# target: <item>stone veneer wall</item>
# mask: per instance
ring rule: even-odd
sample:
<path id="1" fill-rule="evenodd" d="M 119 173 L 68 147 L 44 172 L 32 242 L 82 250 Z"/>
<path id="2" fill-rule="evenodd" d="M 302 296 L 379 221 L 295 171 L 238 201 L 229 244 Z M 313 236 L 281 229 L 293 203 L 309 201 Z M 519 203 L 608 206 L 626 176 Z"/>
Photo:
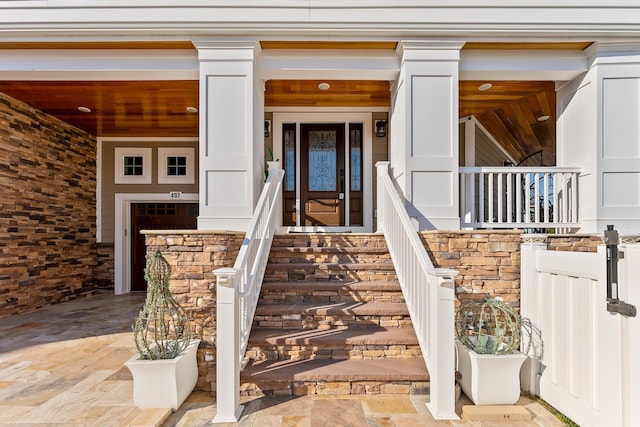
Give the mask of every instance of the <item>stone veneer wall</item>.
<path id="1" fill-rule="evenodd" d="M 69 300 L 95 291 L 94 268 L 97 262 L 95 245 L 96 227 L 96 141 L 91 135 L 3 94 L 0 94 L 0 317 L 27 311 L 49 304 Z"/>
<path id="2" fill-rule="evenodd" d="M 170 292 L 190 315 L 192 330 L 201 341 L 198 352 L 199 379 L 195 389 L 215 392 L 215 367 L 216 353 L 215 349 L 216 331 L 216 280 L 213 269 L 233 266 L 244 237 L 243 233 L 226 232 L 182 231 L 145 231 L 147 252 L 152 253 L 160 251 L 171 265 L 172 271 L 170 282 Z"/>
<path id="3" fill-rule="evenodd" d="M 484 298 L 488 294 L 493 297 L 500 296 L 515 307 L 519 307 L 520 295 L 520 231 L 488 231 L 484 230 L 466 231 L 438 231 L 422 231 L 421 237 L 435 267 L 448 268 L 458 270 L 459 274 L 456 278 L 456 293 L 459 300 Z"/>
<path id="4" fill-rule="evenodd" d="M 115 266 L 114 259 L 114 243 L 97 243 L 96 247 L 97 255 L 97 265 L 95 271 L 95 279 L 99 289 L 114 291 Z"/>

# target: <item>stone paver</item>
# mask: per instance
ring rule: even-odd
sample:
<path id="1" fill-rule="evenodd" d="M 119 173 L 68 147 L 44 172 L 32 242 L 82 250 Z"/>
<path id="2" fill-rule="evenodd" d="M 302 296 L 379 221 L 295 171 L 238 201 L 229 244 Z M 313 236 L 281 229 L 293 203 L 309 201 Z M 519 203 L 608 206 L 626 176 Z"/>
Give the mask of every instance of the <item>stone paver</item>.
<path id="1" fill-rule="evenodd" d="M 194 392 L 173 415 L 169 409 L 154 409 L 140 410 L 133 405 L 131 375 L 122 363 L 135 352 L 130 325 L 144 301 L 144 294 L 124 295 L 99 295 L 43 308 L 35 312 L 0 319 L 0 426 L 22 425 L 42 427 L 52 425 L 77 426 L 182 426 L 186 427 L 209 426 L 216 413 L 214 400 L 208 392 Z M 387 395 L 341 396 L 267 396 L 242 398 L 245 408 L 240 422 L 232 425 L 247 427 L 378 427 L 467 426 L 480 427 L 517 425 L 537 427 L 564 425 L 537 403 L 522 397 L 517 404 L 531 413 L 532 420 L 520 422 L 434 421 L 425 405 L 429 396 Z M 463 398 L 459 403 L 458 414 L 468 401 Z"/>

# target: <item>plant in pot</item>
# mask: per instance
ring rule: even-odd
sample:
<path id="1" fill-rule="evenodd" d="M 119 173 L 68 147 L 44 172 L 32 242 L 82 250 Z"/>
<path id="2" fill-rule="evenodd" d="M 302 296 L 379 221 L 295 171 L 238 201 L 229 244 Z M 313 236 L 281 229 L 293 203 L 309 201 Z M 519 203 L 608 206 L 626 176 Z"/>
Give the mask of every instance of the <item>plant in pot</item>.
<path id="1" fill-rule="evenodd" d="M 138 408 L 164 408 L 171 407 L 175 412 L 194 388 L 198 378 L 198 372 L 196 356 L 199 340 L 191 338 L 189 319 L 183 307 L 174 299 L 169 290 L 170 265 L 159 251 L 147 259 L 145 271 L 145 279 L 148 283 L 148 291 L 146 300 L 132 326 L 136 346 L 138 354 L 129 359 L 125 364 L 132 373 L 134 389 L 134 402 Z"/>
<path id="2" fill-rule="evenodd" d="M 483 300 L 470 300 L 462 303 L 456 311 L 455 320 L 455 328 L 457 337 L 456 344 L 458 359 L 458 370 L 461 375 L 460 385 L 464 393 L 477 405 L 514 405 L 520 396 L 520 369 L 527 356 L 519 351 L 521 332 L 521 322 L 519 314 L 508 304 L 501 299 L 488 297 Z"/>

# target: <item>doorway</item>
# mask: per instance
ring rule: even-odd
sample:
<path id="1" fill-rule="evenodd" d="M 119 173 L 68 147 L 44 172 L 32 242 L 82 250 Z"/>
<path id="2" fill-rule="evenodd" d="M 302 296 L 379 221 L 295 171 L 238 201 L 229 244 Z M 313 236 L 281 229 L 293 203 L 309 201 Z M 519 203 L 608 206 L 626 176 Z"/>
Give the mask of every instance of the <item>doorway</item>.
<path id="1" fill-rule="evenodd" d="M 344 124 L 303 124 L 300 126 L 301 132 L 301 150 L 300 175 L 301 187 L 300 191 L 301 207 L 301 224 L 305 226 L 345 226 L 345 176 L 344 153 Z"/>
<path id="2" fill-rule="evenodd" d="M 144 278 L 144 270 L 146 263 L 146 253 L 145 236 L 140 233 L 141 230 L 184 229 L 196 229 L 199 207 L 198 203 L 131 203 L 131 292 L 146 292 L 147 284 Z"/>
<path id="3" fill-rule="evenodd" d="M 283 184 L 282 232 L 371 232 L 373 228 L 373 191 L 374 185 L 372 151 L 373 136 L 372 129 L 372 113 L 353 112 L 333 113 L 295 113 L 279 112 L 273 114 L 273 153 L 275 159 L 282 159 L 281 165 L 285 172 Z"/>

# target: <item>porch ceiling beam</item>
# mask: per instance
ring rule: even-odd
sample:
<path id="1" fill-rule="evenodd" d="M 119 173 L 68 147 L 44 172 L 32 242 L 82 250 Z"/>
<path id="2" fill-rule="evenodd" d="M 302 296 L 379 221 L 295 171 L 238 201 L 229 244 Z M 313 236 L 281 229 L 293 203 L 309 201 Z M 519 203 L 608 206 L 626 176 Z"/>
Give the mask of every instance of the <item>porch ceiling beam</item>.
<path id="1" fill-rule="evenodd" d="M 103 81 L 132 80 L 197 80 L 199 76 L 199 64 L 196 50 L 154 49 L 116 50 L 53 49 L 33 50 L 0 50 L 0 80 L 69 80 L 84 81 L 99 80 Z"/>
<path id="2" fill-rule="evenodd" d="M 509 50 L 493 51 L 484 50 L 480 51 L 461 51 L 460 71 L 460 80 L 522 80 L 545 81 L 566 81 L 572 79 L 588 70 L 588 59 L 587 54 L 581 51 L 513 51 Z"/>
<path id="3" fill-rule="evenodd" d="M 342 80 L 395 80 L 399 74 L 400 59 L 394 51 L 390 52 L 368 52 L 360 54 L 352 51 L 336 51 L 332 50 L 320 51 L 282 51 L 275 53 L 268 51 L 263 51 L 259 59 L 259 75 L 266 80 L 271 79 L 305 79 L 310 80 L 319 79 Z"/>

